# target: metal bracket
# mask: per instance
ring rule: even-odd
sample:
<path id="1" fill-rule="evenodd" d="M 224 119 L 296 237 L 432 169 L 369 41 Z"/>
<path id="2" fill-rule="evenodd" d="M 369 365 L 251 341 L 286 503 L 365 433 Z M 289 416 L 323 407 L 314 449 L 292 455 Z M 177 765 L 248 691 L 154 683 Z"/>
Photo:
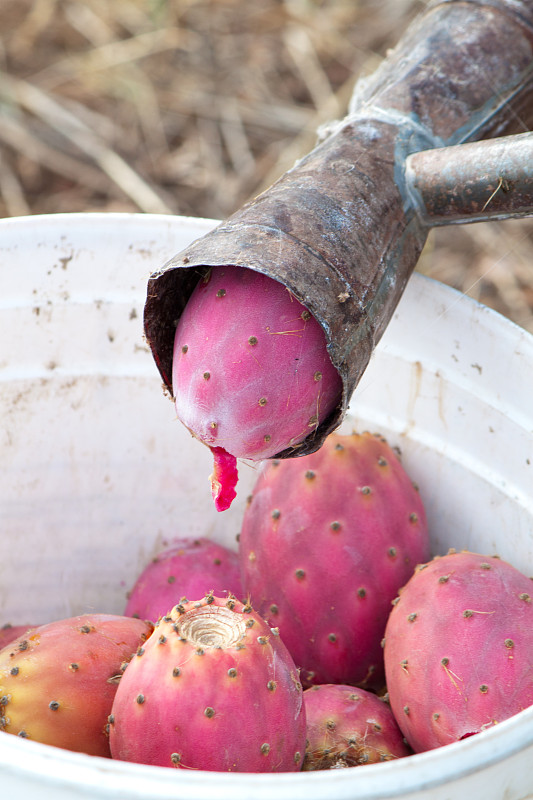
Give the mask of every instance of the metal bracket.
<path id="1" fill-rule="evenodd" d="M 405 165 L 405 180 L 410 198 L 422 222 L 428 226 L 433 226 L 529 216 L 533 214 L 533 132 L 421 151 L 408 156 Z"/>

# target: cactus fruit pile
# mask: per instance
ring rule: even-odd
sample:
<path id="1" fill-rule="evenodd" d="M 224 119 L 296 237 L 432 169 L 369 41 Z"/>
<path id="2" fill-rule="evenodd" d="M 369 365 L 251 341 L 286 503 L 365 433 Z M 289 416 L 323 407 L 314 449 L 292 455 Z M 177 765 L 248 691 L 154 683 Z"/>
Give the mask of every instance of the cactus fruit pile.
<path id="1" fill-rule="evenodd" d="M 177 539 L 141 569 L 129 592 L 124 615 L 91 614 L 31 627 L 4 626 L 0 663 L 0 732 L 98 756 L 168 768 L 236 772 L 296 772 L 358 767 L 406 757 L 478 734 L 533 704 L 533 603 L 530 579 L 500 558 L 460 551 L 442 555 L 430 553 L 429 527 L 422 498 L 395 451 L 382 436 L 367 433 L 331 434 L 318 452 L 294 459 L 265 461 L 241 521 L 238 553 L 206 537 Z"/>

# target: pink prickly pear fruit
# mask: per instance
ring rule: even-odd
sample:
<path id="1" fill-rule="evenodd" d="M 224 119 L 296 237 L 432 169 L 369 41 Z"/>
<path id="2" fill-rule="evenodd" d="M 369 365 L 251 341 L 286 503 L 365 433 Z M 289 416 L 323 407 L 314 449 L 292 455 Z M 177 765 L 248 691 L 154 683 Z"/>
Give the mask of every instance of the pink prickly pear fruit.
<path id="1" fill-rule="evenodd" d="M 468 552 L 452 553 L 420 566 L 401 592 L 388 621 L 384 643 L 384 657 L 391 708 L 407 740 L 416 752 L 430 750 L 468 737 L 496 724 L 533 704 L 533 605 L 530 579 L 509 564 L 497 558 Z"/>
<path id="2" fill-rule="evenodd" d="M 102 614 L 89 614 L 52 622 L 29 630 L 0 651 L 0 730 L 47 744 L 92 755 L 110 757 L 107 723 L 118 681 L 124 664 L 151 633 L 154 625 L 132 618 Z"/>
<path id="3" fill-rule="evenodd" d="M 420 562 L 429 558 L 429 541 L 425 511 L 420 495 L 385 438 L 367 433 L 346 435 L 331 434 L 318 452 L 296 459 L 267 462 L 256 483 L 243 518 L 239 549 L 244 588 L 260 614 L 279 627 L 285 643 L 301 671 L 303 686 L 327 683 L 350 684 L 379 689 L 384 685 L 384 670 L 381 643 L 392 600 Z"/>
<path id="4" fill-rule="evenodd" d="M 0 628 L 0 650 L 9 644 L 35 625 L 30 624 L 26 625 L 18 624 L 20 625 L 14 625 L 7 623 Z"/>
<path id="5" fill-rule="evenodd" d="M 357 766 L 387 761 L 407 756 L 412 753 L 405 740 L 387 702 L 376 694 L 347 685 L 328 684 L 312 686 L 303 692 L 307 723 L 307 739 L 303 770 L 308 771 Z"/>
<path id="6" fill-rule="evenodd" d="M 183 598 L 191 598 L 202 597 L 211 592 L 219 596 L 232 594 L 240 598 L 244 597 L 241 580 L 238 556 L 236 552 L 204 537 L 196 538 L 184 538 L 174 541 L 172 546 L 158 554 L 144 569 L 137 579 L 130 593 L 124 614 L 150 620 L 155 622 Z"/>
<path id="7" fill-rule="evenodd" d="M 235 266 L 213 267 L 205 278 L 201 279 L 189 300 L 176 329 L 174 346 L 172 379 L 177 415 L 195 436 L 214 450 L 215 469 L 212 481 L 212 489 L 218 511 L 228 507 L 234 497 L 237 478 L 235 458 L 244 458 L 259 461 L 273 456 L 288 448 L 297 448 L 333 411 L 341 398 L 342 382 L 328 355 L 324 331 L 307 309 L 278 281 L 255 271 Z"/>
<path id="8" fill-rule="evenodd" d="M 305 713 L 302 688 L 297 670 L 276 629 L 271 629 L 249 604 L 244 605 L 235 599 L 207 595 L 202 601 L 179 604 L 159 620 L 152 635 L 130 663 L 120 681 L 110 717 L 110 744 L 113 757 L 122 760 L 183 769 L 247 772 L 296 771 L 301 768 L 305 749 Z"/>

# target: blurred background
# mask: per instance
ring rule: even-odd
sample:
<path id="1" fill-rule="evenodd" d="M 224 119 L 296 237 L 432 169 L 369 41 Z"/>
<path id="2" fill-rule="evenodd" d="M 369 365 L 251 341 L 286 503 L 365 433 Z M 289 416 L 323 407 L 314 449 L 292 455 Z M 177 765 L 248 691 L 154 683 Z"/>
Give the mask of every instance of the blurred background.
<path id="1" fill-rule="evenodd" d="M 412 19 L 427 5 L 423 0 L 0 0 L 0 217 L 65 212 L 122 211 L 173 214 L 222 219 L 267 186 L 314 146 L 319 125 L 344 116 L 356 80 L 374 71 Z M 417 269 L 458 289 L 492 307 L 533 333 L 533 220 L 512 220 L 433 229 Z"/>

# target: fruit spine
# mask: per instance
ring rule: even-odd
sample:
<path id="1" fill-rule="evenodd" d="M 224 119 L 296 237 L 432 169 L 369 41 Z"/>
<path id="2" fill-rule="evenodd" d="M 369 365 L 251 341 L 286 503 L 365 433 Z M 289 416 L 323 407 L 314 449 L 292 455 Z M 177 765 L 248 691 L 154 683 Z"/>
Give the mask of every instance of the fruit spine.
<path id="1" fill-rule="evenodd" d="M 5 623 L 0 629 L 0 650 L 16 639 L 30 629 L 37 626 L 30 624 L 17 624 Z"/>

